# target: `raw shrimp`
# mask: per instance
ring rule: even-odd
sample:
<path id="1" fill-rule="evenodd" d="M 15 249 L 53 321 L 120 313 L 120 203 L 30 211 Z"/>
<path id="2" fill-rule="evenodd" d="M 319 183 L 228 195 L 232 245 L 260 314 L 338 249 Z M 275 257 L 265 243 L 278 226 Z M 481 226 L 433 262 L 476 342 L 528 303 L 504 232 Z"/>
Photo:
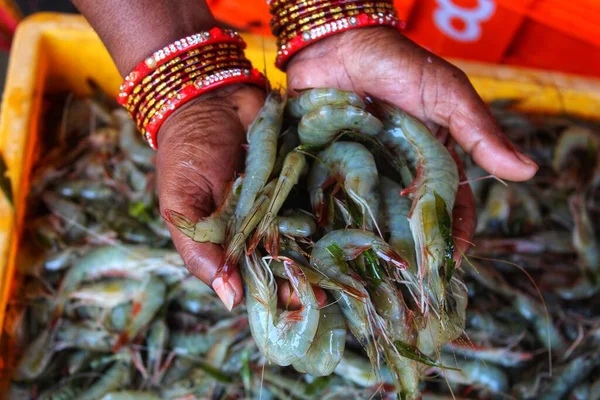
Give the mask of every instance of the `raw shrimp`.
<path id="1" fill-rule="evenodd" d="M 60 286 L 59 293 L 66 296 L 75 290 L 83 282 L 105 277 L 115 276 L 141 280 L 150 273 L 161 274 L 173 274 L 180 278 L 188 274 L 183 265 L 183 261 L 177 252 L 172 250 L 154 249 L 144 246 L 121 245 L 119 246 L 101 246 L 94 249 L 77 260 L 65 275 Z"/>
<path id="2" fill-rule="evenodd" d="M 87 180 L 72 180 L 67 182 L 61 183 L 55 187 L 55 191 L 60 195 L 67 198 L 76 198 L 91 201 L 109 201 L 115 198 L 115 192 L 103 182 Z"/>
<path id="3" fill-rule="evenodd" d="M 194 224 L 190 220 L 180 213 L 170 210 L 165 210 L 166 219 L 175 226 L 188 237 L 197 242 L 209 242 L 219 244 L 225 243 L 227 238 L 227 227 L 228 222 L 234 213 L 242 190 L 243 177 L 239 176 L 228 188 L 224 200 L 220 207 L 216 210 L 208 217 L 201 220 Z"/>
<path id="4" fill-rule="evenodd" d="M 509 368 L 519 366 L 532 359 L 534 354 L 528 352 L 512 351 L 508 348 L 490 348 L 474 346 L 473 344 L 466 344 L 453 342 L 444 345 L 443 350 L 454 354 L 458 356 L 467 357 L 471 359 L 480 360 L 486 363 L 492 363 Z"/>
<path id="5" fill-rule="evenodd" d="M 399 342 L 413 347 L 416 342 L 416 334 L 408 317 L 408 310 L 406 306 L 403 302 L 402 295 L 395 289 L 393 285 L 387 282 L 381 282 L 375 289 L 370 292 L 378 314 L 386 323 L 388 342 L 381 343 L 388 366 L 393 377 L 398 393 L 401 393 L 402 398 L 411 399 L 415 399 L 419 397 L 419 372 L 416 361 L 412 360 L 401 355 L 396 348 L 396 343 Z"/>
<path id="6" fill-rule="evenodd" d="M 299 119 L 308 113 L 326 105 L 333 106 L 353 106 L 363 110 L 366 106 L 364 102 L 356 93 L 333 88 L 316 88 L 301 91 L 299 95 L 288 100 L 286 111 L 292 118 Z"/>
<path id="7" fill-rule="evenodd" d="M 417 266 L 415 255 L 415 246 L 408 218 L 410 213 L 411 201 L 407 198 L 398 195 L 402 190 L 401 186 L 391 179 L 382 176 L 379 183 L 385 218 L 390 235 L 389 242 L 393 249 L 399 253 L 409 263 L 408 271 L 417 271 Z M 404 277 L 410 279 L 411 274 L 405 274 Z"/>
<path id="8" fill-rule="evenodd" d="M 339 363 L 344 353 L 346 337 L 346 326 L 343 315 L 336 303 L 332 303 L 320 309 L 319 323 L 317 331 L 308 352 L 300 359 L 292 364 L 297 371 L 309 374 L 316 377 L 321 376 L 327 376 L 331 374 Z"/>
<path id="9" fill-rule="evenodd" d="M 317 232 L 317 228 L 316 223 L 313 217 L 305 213 L 299 213 L 301 212 L 290 215 L 278 216 L 276 220 L 278 230 L 280 234 L 291 237 L 304 238 L 308 238 Z"/>
<path id="10" fill-rule="evenodd" d="M 559 400 L 564 398 L 579 383 L 585 380 L 600 363 L 600 356 L 597 349 L 593 349 L 590 353 L 577 357 L 570 361 L 552 375 L 552 381 L 547 389 L 543 393 L 540 398 L 544 400 Z"/>
<path id="11" fill-rule="evenodd" d="M 142 284 L 140 281 L 129 279 L 115 279 L 111 280 L 106 280 L 85 284 L 68 294 L 68 298 L 72 300 L 76 300 L 78 304 L 85 305 L 91 305 L 106 308 L 113 308 L 130 300 L 133 295 L 137 292 Z"/>
<path id="12" fill-rule="evenodd" d="M 265 185 L 274 165 L 277 149 L 277 142 L 283 119 L 283 113 L 285 105 L 285 98 L 277 91 L 272 91 L 268 96 L 263 107 L 252 124 L 248 129 L 247 140 L 249 145 L 246 159 L 245 178 L 242 185 L 242 189 L 235 213 L 236 225 L 235 227 L 237 231 L 252 208 L 258 195 Z"/>
<path id="13" fill-rule="evenodd" d="M 82 237 L 86 233 L 84 229 L 87 222 L 87 218 L 81 206 L 64 199 L 52 192 L 43 192 L 42 197 L 43 201 L 53 214 L 64 221 L 64 235 L 70 240 L 76 240 Z"/>
<path id="14" fill-rule="evenodd" d="M 250 211 L 232 237 L 231 241 L 226 248 L 224 260 L 216 272 L 216 277 L 222 277 L 226 283 L 231 273 L 232 269 L 238 262 L 245 248 L 246 240 L 254 229 L 266 215 L 270 202 L 274 192 L 275 185 L 275 181 L 271 181 L 265 186 L 260 195 L 256 200 Z"/>
<path id="15" fill-rule="evenodd" d="M 311 257 L 311 262 L 314 268 L 329 278 L 348 287 L 356 289 L 362 294 L 361 298 L 354 297 L 345 292 L 332 292 L 346 318 L 350 329 L 354 335 L 365 348 L 374 367 L 378 364 L 378 357 L 377 342 L 374 336 L 375 330 L 379 330 L 385 335 L 385 324 L 377 314 L 370 300 L 369 295 L 362 282 L 345 271 L 347 267 L 346 261 L 354 259 L 367 250 L 373 250 L 378 257 L 392 264 L 397 268 L 406 268 L 406 262 L 384 241 L 370 232 L 354 229 L 331 231 L 314 245 Z"/>
<path id="16" fill-rule="evenodd" d="M 433 313 L 429 313 L 424 316 L 425 326 L 419 330 L 417 345 L 418 349 L 425 354 L 431 355 L 444 344 L 450 341 L 457 339 L 464 331 L 466 320 L 466 309 L 468 301 L 468 295 L 466 287 L 461 278 L 454 276 L 447 288 L 446 299 L 446 307 L 440 311 L 439 316 Z"/>
<path id="17" fill-rule="evenodd" d="M 83 323 L 75 323 L 65 319 L 60 325 L 57 332 L 54 347 L 56 351 L 73 348 L 73 349 L 86 350 L 100 352 L 110 352 L 116 343 L 119 336 L 110 332 L 100 327 L 92 327 Z"/>
<path id="18" fill-rule="evenodd" d="M 341 133 L 347 131 L 353 131 L 368 136 L 377 136 L 384 126 L 378 119 L 368 112 L 363 109 L 348 105 L 344 106 L 334 106 L 326 105 L 307 113 L 302 117 L 298 126 L 298 133 L 301 144 L 305 147 L 320 147 L 332 141 Z"/>
<path id="19" fill-rule="evenodd" d="M 119 340 L 115 346 L 115 350 L 130 340 L 135 338 L 141 330 L 147 326 L 154 317 L 156 313 L 162 306 L 165 299 L 166 289 L 166 284 L 158 277 L 150 275 L 144 281 L 133 297 L 133 314 L 127 322 L 125 329 L 120 335 Z"/>
<path id="20" fill-rule="evenodd" d="M 478 360 L 470 361 L 455 357 L 443 353 L 441 360 L 444 366 L 458 369 L 442 369 L 443 374 L 449 382 L 472 386 L 477 386 L 489 391 L 500 394 L 505 393 L 509 388 L 509 379 L 503 369 L 489 364 L 485 364 Z"/>
<path id="21" fill-rule="evenodd" d="M 334 373 L 344 378 L 361 387 L 374 386 L 381 382 L 392 383 L 392 378 L 387 368 L 381 368 L 379 376 L 374 372 L 368 362 L 362 357 L 350 351 L 345 351 L 344 356 L 334 371 Z"/>
<path id="22" fill-rule="evenodd" d="M 275 257 L 278 253 L 279 239 L 279 234 L 276 226 L 272 229 L 275 219 L 289 194 L 298 181 L 306 165 L 306 159 L 303 153 L 292 151 L 286 156 L 282 170 L 275 187 L 265 216 L 258 226 L 253 238 L 251 239 L 248 251 L 252 252 L 262 238 L 266 236 L 266 243 L 265 247 L 270 254 L 273 251 Z M 268 231 L 274 232 L 274 234 L 266 235 Z"/>
<path id="23" fill-rule="evenodd" d="M 124 109 L 120 108 L 112 112 L 113 119 L 114 119 L 119 127 L 118 141 L 120 150 L 124 153 L 127 158 L 139 166 L 150 169 L 154 167 L 156 152 L 141 140 L 134 121 L 132 120 Z"/>
<path id="24" fill-rule="evenodd" d="M 285 159 L 290 152 L 298 147 L 300 144 L 297 132 L 297 125 L 291 125 L 284 131 L 283 131 L 279 137 L 279 141 L 281 142 L 273 168 L 271 175 L 269 179 L 270 180 L 278 176 L 280 173 L 284 163 Z"/>
<path id="25" fill-rule="evenodd" d="M 364 226 L 369 229 L 376 227 L 379 213 L 378 172 L 372 155 L 362 144 L 351 142 L 336 142 L 318 154 L 309 174 L 308 181 L 308 188 L 314 213 L 320 222 L 322 218 L 324 202 L 323 194 L 324 186 L 334 177 L 338 175 L 344 178 L 343 187 L 350 197 L 362 210 Z"/>
<path id="26" fill-rule="evenodd" d="M 107 393 L 118 389 L 126 385 L 130 384 L 131 376 L 131 361 L 130 357 L 123 355 L 119 355 L 119 359 L 106 371 L 102 375 L 98 380 L 82 393 L 78 396 L 78 400 L 97 400 Z"/>
<path id="27" fill-rule="evenodd" d="M 42 375 L 52 360 L 54 353 L 52 346 L 55 337 L 56 331 L 49 329 L 44 329 L 33 341 L 27 348 L 25 352 L 20 359 L 19 362 L 14 371 L 13 378 L 18 381 L 27 381 L 35 379 Z"/>
<path id="28" fill-rule="evenodd" d="M 424 311 L 428 310 L 428 298 L 432 300 L 435 309 L 443 308 L 445 288 L 453 275 L 454 263 L 452 259 L 454 248 L 452 237 L 452 213 L 459 182 L 458 169 L 454 160 L 448 151 L 429 131 L 423 123 L 389 103 L 373 98 L 374 105 L 386 119 L 402 130 L 404 135 L 415 151 L 417 162 L 417 175 L 408 188 L 403 191 L 402 195 L 409 195 L 412 201 L 412 206 L 409 218 L 411 229 L 415 243 L 421 290 L 420 308 Z"/>
<path id="29" fill-rule="evenodd" d="M 100 400 L 161 400 L 161 397 L 152 392 L 144 391 L 125 390 L 121 391 L 118 391 L 106 393 Z"/>
<path id="30" fill-rule="evenodd" d="M 169 327 L 163 319 L 156 319 L 150 326 L 146 341 L 147 351 L 147 361 L 146 368 L 148 371 L 152 371 L 152 380 L 153 384 L 157 385 L 161 377 L 159 376 L 161 367 L 161 361 L 166 350 L 166 346 L 168 342 L 169 332 Z"/>
<path id="31" fill-rule="evenodd" d="M 302 305 L 300 310 L 277 312 L 277 292 L 273 274 L 255 252 L 250 256 L 246 256 L 241 269 L 243 274 L 249 323 L 252 334 L 261 353 L 270 361 L 278 365 L 284 366 L 289 365 L 301 358 L 308 352 L 318 327 L 319 317 L 319 310 L 316 298 L 310 285 L 300 268 L 295 265 L 293 261 L 287 259 L 283 260 L 289 280 Z"/>

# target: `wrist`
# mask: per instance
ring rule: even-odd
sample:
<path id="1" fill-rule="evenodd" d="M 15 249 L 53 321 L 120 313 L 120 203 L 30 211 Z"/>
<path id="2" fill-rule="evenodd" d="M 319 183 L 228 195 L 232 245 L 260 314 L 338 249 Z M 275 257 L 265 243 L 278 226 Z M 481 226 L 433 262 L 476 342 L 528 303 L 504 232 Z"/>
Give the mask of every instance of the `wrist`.
<path id="1" fill-rule="evenodd" d="M 151 1 L 143 0 L 73 0 L 74 4 L 90 23 L 99 35 L 112 57 L 118 69 L 123 76 L 154 51 L 180 38 L 215 27 L 217 24 L 205 1 L 193 0 L 155 0 Z"/>

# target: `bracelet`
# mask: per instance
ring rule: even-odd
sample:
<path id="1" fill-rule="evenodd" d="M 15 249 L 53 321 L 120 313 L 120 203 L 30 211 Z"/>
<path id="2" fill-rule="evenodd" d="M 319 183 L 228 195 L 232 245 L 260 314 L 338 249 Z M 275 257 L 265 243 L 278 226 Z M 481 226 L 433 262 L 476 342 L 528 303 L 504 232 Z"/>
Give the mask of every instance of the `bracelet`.
<path id="1" fill-rule="evenodd" d="M 404 29 L 404 23 L 398 19 L 392 0 L 272 0 L 268 2 L 272 19 L 270 24 L 271 30 L 277 38 L 278 51 L 276 61 L 276 66 L 283 71 L 287 63 L 292 56 L 303 48 L 323 38 L 334 34 L 352 29 L 373 26 L 389 26 L 399 30 Z"/>
<path id="2" fill-rule="evenodd" d="M 266 78 L 256 69 L 252 68 L 251 62 L 245 57 L 244 51 L 246 44 L 236 31 L 214 28 L 206 32 L 201 32 L 176 41 L 155 52 L 135 67 L 125 78 L 116 100 L 126 108 L 131 118 L 135 121 L 140 132 L 152 148 L 157 149 L 157 134 L 164 121 L 177 109 L 193 99 L 222 86 L 243 83 L 252 84 L 265 89 L 268 85 Z"/>

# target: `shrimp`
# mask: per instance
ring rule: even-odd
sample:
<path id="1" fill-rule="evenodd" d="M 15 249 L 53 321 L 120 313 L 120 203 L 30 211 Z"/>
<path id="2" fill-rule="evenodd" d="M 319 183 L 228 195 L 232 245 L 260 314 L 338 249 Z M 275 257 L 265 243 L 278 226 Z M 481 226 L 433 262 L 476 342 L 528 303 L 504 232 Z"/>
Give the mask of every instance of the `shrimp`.
<path id="1" fill-rule="evenodd" d="M 44 373 L 51 361 L 55 353 L 51 345 L 54 341 L 56 331 L 52 329 L 45 329 L 28 346 L 15 369 L 13 375 L 13 379 L 20 381 L 28 381 L 36 379 Z"/>
<path id="2" fill-rule="evenodd" d="M 161 397 L 152 392 L 144 391 L 122 390 L 124 391 L 118 391 L 106 393 L 100 400 L 161 400 Z"/>
<path id="3" fill-rule="evenodd" d="M 297 361 L 293 363 L 293 367 L 299 372 L 306 373 L 316 377 L 330 375 L 338 365 L 344 353 L 346 338 L 346 327 L 343 315 L 340 310 L 337 304 L 333 303 L 328 305 L 320 310 L 319 323 L 315 337 L 307 353 Z"/>
<path id="4" fill-rule="evenodd" d="M 377 226 L 379 208 L 378 173 L 373 156 L 365 147 L 360 144 L 352 142 L 336 142 L 318 154 L 317 158 L 310 171 L 308 179 L 308 188 L 313 209 L 318 221 L 322 221 L 324 201 L 323 194 L 324 186 L 337 174 L 344 178 L 344 188 L 352 200 L 361 208 L 364 219 L 363 223 L 368 230 Z M 368 214 L 369 219 L 365 218 Z"/>
<path id="5" fill-rule="evenodd" d="M 62 280 L 59 290 L 59 294 L 65 297 L 74 291 L 81 283 L 105 277 L 114 276 L 142 280 L 150 273 L 163 274 L 171 274 L 181 278 L 187 274 L 181 258 L 177 252 L 172 250 L 156 249 L 144 246 L 121 245 L 119 246 L 101 246 L 94 249 L 75 261 Z"/>
<path id="6" fill-rule="evenodd" d="M 131 378 L 131 357 L 120 354 L 118 360 L 106 371 L 102 374 L 101 378 L 94 382 L 91 386 L 78 396 L 78 400 L 96 400 L 108 393 L 130 384 Z"/>
<path id="7" fill-rule="evenodd" d="M 104 280 L 99 282 L 95 282 L 83 285 L 79 288 L 68 294 L 68 299 L 75 300 L 80 304 L 97 306 L 105 308 L 113 308 L 130 300 L 133 294 L 138 290 L 141 285 L 140 281 L 129 279 L 118 279 L 114 280 Z"/>
<path id="8" fill-rule="evenodd" d="M 306 165 L 306 158 L 301 152 L 293 151 L 286 156 L 282 171 L 279 177 L 272 196 L 265 216 L 258 226 L 253 237 L 250 241 L 248 251 L 252 252 L 262 238 L 267 235 L 265 249 L 270 253 L 273 252 L 273 256 L 277 256 L 279 241 L 278 229 L 271 229 L 280 210 L 292 189 L 297 183 Z M 268 235 L 267 231 L 273 231 L 276 233 Z"/>
<path id="9" fill-rule="evenodd" d="M 552 380 L 548 388 L 542 394 L 540 398 L 544 400 L 558 400 L 563 398 L 572 391 L 577 384 L 585 380 L 600 363 L 600 358 L 597 349 L 575 358 L 563 366 L 552 376 Z"/>
<path id="10" fill-rule="evenodd" d="M 131 339 L 135 338 L 141 330 L 147 326 L 154 317 L 156 313 L 162 306 L 165 299 L 166 289 L 166 284 L 159 278 L 155 276 L 149 276 L 137 291 L 133 297 L 133 312 L 132 318 L 128 321 L 124 331 L 120 335 L 118 342 L 115 345 L 113 350 L 118 350 L 120 346 L 126 343 Z"/>
<path id="11" fill-rule="evenodd" d="M 494 393 L 505 393 L 509 388 L 509 380 L 505 371 L 498 367 L 488 364 L 487 365 L 478 360 L 473 361 L 460 359 L 449 355 L 443 354 L 441 360 L 443 365 L 458 368 L 456 369 L 441 369 L 444 375 L 449 382 L 472 386 L 474 385 L 485 389 Z"/>
<path id="12" fill-rule="evenodd" d="M 281 253 L 286 257 L 293 259 L 301 269 L 311 285 L 330 290 L 342 291 L 347 293 L 351 296 L 357 297 L 359 298 L 363 296 L 362 292 L 352 287 L 346 286 L 332 279 L 330 279 L 309 265 L 303 258 L 300 260 L 288 251 L 285 251 Z M 283 261 L 274 259 L 269 263 L 269 268 L 276 277 L 287 279 L 288 276 Z"/>
<path id="13" fill-rule="evenodd" d="M 303 238 L 308 238 L 317 232 L 317 227 L 314 218 L 308 214 L 299 212 L 291 215 L 278 216 L 276 220 L 278 232 L 285 236 Z"/>
<path id="14" fill-rule="evenodd" d="M 275 181 L 271 181 L 265 187 L 240 226 L 236 231 L 226 249 L 224 259 L 217 271 L 215 277 L 222 277 L 225 282 L 227 282 L 234 266 L 238 263 L 239 259 L 243 252 L 246 241 L 254 229 L 266 215 L 275 187 Z"/>
<path id="15" fill-rule="evenodd" d="M 149 169 L 153 169 L 156 155 L 155 151 L 151 149 L 148 145 L 141 140 L 134 121 L 130 118 L 125 110 L 119 107 L 112 112 L 112 116 L 119 127 L 118 142 L 119 148 L 129 160 L 142 167 Z"/>
<path id="16" fill-rule="evenodd" d="M 381 369 L 379 376 L 371 369 L 369 363 L 362 357 L 350 351 L 345 351 L 344 356 L 334 371 L 335 374 L 361 387 L 373 386 L 380 382 L 392 383 L 392 377 L 386 367 L 382 368 Z"/>
<path id="17" fill-rule="evenodd" d="M 353 106 L 360 109 L 365 109 L 366 106 L 364 102 L 356 93 L 333 88 L 317 88 L 302 91 L 299 95 L 288 100 L 286 111 L 292 118 L 299 119 L 308 113 L 326 105 L 333 106 Z"/>
<path id="18" fill-rule="evenodd" d="M 272 91 L 268 96 L 263 107 L 247 131 L 248 151 L 246 158 L 245 178 L 242 185 L 242 190 L 235 211 L 236 229 L 239 229 L 241 225 L 253 207 L 255 200 L 265 185 L 274 165 L 277 151 L 277 142 L 283 119 L 283 113 L 285 105 L 285 98 L 277 91 Z"/>
<path id="19" fill-rule="evenodd" d="M 433 313 L 429 313 L 424 316 L 425 326 L 418 331 L 417 348 L 425 354 L 432 354 L 444 344 L 450 341 L 457 339 L 464 331 L 466 320 L 466 311 L 468 300 L 468 293 L 465 285 L 461 278 L 454 276 L 447 289 L 447 295 L 446 307 L 440 311 L 439 316 Z"/>
<path id="20" fill-rule="evenodd" d="M 119 336 L 99 327 L 91 327 L 83 323 L 75 323 L 68 320 L 63 320 L 59 327 L 56 336 L 56 341 L 53 348 L 57 351 L 71 348 L 75 349 L 102 352 L 110 352 L 117 342 Z"/>
<path id="21" fill-rule="evenodd" d="M 70 384 L 62 385 L 58 386 L 60 387 L 50 389 L 41 393 L 37 399 L 40 400 L 74 400 L 78 399 L 78 395 L 82 392 L 82 388 L 78 387 L 78 385 L 73 382 L 68 383 Z M 31 397 L 27 397 L 28 400 Z"/>
<path id="22" fill-rule="evenodd" d="M 308 351 L 318 328 L 319 312 L 318 304 L 312 289 L 301 269 L 288 259 L 283 259 L 289 281 L 302 304 L 301 309 L 294 311 L 285 311 L 280 314 L 277 310 L 277 293 L 273 274 L 255 252 L 250 256 L 246 256 L 243 260 L 242 273 L 244 280 L 246 302 L 250 327 L 252 334 L 261 353 L 270 361 L 278 365 L 285 366 L 290 365 L 305 355 Z"/>
<path id="23" fill-rule="evenodd" d="M 588 211 L 582 198 L 577 195 L 572 195 L 569 200 L 569 204 L 575 223 L 575 228 L 572 235 L 572 242 L 580 261 L 584 266 L 583 276 L 578 279 L 571 287 L 559 288 L 558 294 L 565 299 L 581 299 L 592 296 L 600 290 L 600 246 L 594 232 L 594 228 Z"/>
<path id="24" fill-rule="evenodd" d="M 412 293 L 413 287 L 417 287 L 418 282 L 415 282 L 415 274 L 417 271 L 417 265 L 415 255 L 415 246 L 413 237 L 410 228 L 408 217 L 410 213 L 411 201 L 405 197 L 398 195 L 402 189 L 396 182 L 386 177 L 380 177 L 380 191 L 385 217 L 390 234 L 389 243 L 408 263 L 408 268 L 404 271 L 402 271 L 402 275 L 406 281 L 412 283 L 407 289 Z"/>
<path id="25" fill-rule="evenodd" d="M 361 281 L 346 272 L 346 261 L 354 259 L 367 250 L 373 250 L 377 256 L 401 269 L 406 267 L 406 262 L 384 241 L 372 233 L 356 229 L 331 231 L 314 245 L 311 257 L 311 263 L 315 268 L 329 278 L 348 287 L 356 289 L 362 294 L 361 298 L 353 297 L 344 292 L 332 292 L 346 318 L 350 329 L 354 335 L 365 348 L 374 367 L 378 364 L 378 357 L 377 342 L 375 336 L 375 327 L 385 335 L 385 324 L 377 314 L 370 300 L 369 295 Z"/>
<path id="26" fill-rule="evenodd" d="M 71 180 L 71 181 L 60 183 L 55 187 L 55 191 L 60 195 L 66 198 L 74 198 L 92 201 L 108 201 L 113 200 L 116 196 L 114 191 L 103 182 L 84 180 Z"/>
<path id="27" fill-rule="evenodd" d="M 283 131 L 279 137 L 280 142 L 281 142 L 269 181 L 279 175 L 282 169 L 285 159 L 290 152 L 298 147 L 300 144 L 297 132 L 297 125 L 291 125 L 284 131 Z"/>
<path id="28" fill-rule="evenodd" d="M 532 359 L 533 359 L 533 353 L 529 352 L 513 351 L 507 348 L 492 348 L 480 347 L 469 344 L 465 344 L 453 342 L 445 345 L 443 350 L 447 351 L 459 356 L 467 357 L 471 359 L 480 360 L 487 363 L 492 363 L 509 368 L 519 366 Z"/>
<path id="29" fill-rule="evenodd" d="M 169 331 L 169 327 L 163 319 L 156 319 L 150 326 L 146 341 L 147 351 L 147 361 L 146 370 L 152 371 L 152 382 L 156 385 L 160 380 L 161 361 L 168 341 Z"/>
<path id="30" fill-rule="evenodd" d="M 564 130 L 554 148 L 554 156 L 552 160 L 552 167 L 559 176 L 557 186 L 568 189 L 573 188 L 583 189 L 589 185 L 593 178 L 594 170 L 600 160 L 599 156 L 600 146 L 600 142 L 595 132 L 584 126 L 573 125 Z"/>
<path id="31" fill-rule="evenodd" d="M 88 219 L 81 206 L 72 202 L 66 200 L 52 192 L 43 192 L 42 197 L 43 201 L 53 214 L 64 221 L 63 234 L 69 240 L 75 241 L 83 237 L 86 233 L 82 227 L 85 227 Z"/>
<path id="32" fill-rule="evenodd" d="M 365 110 L 350 105 L 338 106 L 325 105 L 307 113 L 302 117 L 298 126 L 298 133 L 301 144 L 305 147 L 320 147 L 332 141 L 341 133 L 345 131 L 353 131 L 368 136 L 377 136 L 383 127 L 382 122 Z"/>
<path id="33" fill-rule="evenodd" d="M 165 210 L 166 219 L 175 226 L 188 237 L 197 242 L 209 242 L 217 244 L 224 244 L 227 240 L 227 226 L 228 222 L 234 213 L 240 197 L 243 181 L 243 177 L 240 176 L 229 186 L 224 197 L 224 200 L 220 207 L 216 210 L 208 217 L 201 220 L 194 224 L 187 218 L 181 214 L 172 210 Z"/>
<path id="34" fill-rule="evenodd" d="M 396 342 L 399 342 L 413 346 L 416 341 L 416 335 L 412 326 L 412 321 L 409 320 L 407 307 L 403 303 L 402 295 L 390 284 L 386 282 L 382 282 L 370 293 L 378 314 L 386 321 L 387 331 L 387 335 L 390 342 L 383 342 L 382 345 L 384 353 L 398 393 L 401 393 L 402 398 L 414 399 L 419 397 L 419 373 L 416 362 L 399 354 L 395 346 Z"/>
<path id="35" fill-rule="evenodd" d="M 401 194 L 408 195 L 412 202 L 412 207 L 409 216 L 410 226 L 415 243 L 421 290 L 420 308 L 426 312 L 429 305 L 428 299 L 433 300 L 434 309 L 443 308 L 445 287 L 452 277 L 454 266 L 452 258 L 454 249 L 452 237 L 452 213 L 459 182 L 458 169 L 454 160 L 448 151 L 429 131 L 423 123 L 389 103 L 373 98 L 373 103 L 388 122 L 401 129 L 416 154 L 417 164 L 417 176 Z"/>
<path id="36" fill-rule="evenodd" d="M 491 268 L 475 262 L 471 261 L 476 268 L 476 272 L 470 275 L 487 288 L 512 300 L 514 308 L 529 324 L 532 328 L 538 339 L 545 345 L 547 349 L 560 354 L 564 352 L 569 347 L 565 340 L 555 325 L 547 319 L 544 308 L 542 304 L 534 300 L 528 295 L 510 286 L 502 277 Z"/>

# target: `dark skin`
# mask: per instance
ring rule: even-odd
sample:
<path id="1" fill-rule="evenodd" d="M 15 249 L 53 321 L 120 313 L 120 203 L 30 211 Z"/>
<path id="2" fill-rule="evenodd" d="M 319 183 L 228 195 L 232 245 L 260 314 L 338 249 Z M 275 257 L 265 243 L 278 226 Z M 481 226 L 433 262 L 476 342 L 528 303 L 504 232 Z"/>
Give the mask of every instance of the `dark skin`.
<path id="1" fill-rule="evenodd" d="M 424 121 L 436 132 L 440 126 L 449 128 L 452 136 L 483 168 L 501 178 L 516 181 L 531 179 L 538 167 L 527 157 L 517 152 L 507 140 L 463 72 L 417 45 L 392 28 L 379 27 L 351 30 L 319 41 L 298 52 L 287 65 L 289 90 L 311 87 L 334 87 L 356 91 L 361 94 L 373 93 L 397 105 Z M 175 210 L 194 220 L 208 216 L 222 200 L 223 191 L 236 172 L 243 169 L 242 145 L 245 141 L 245 132 L 264 102 L 265 93 L 256 87 L 236 85 L 223 88 L 200 97 L 178 109 L 165 121 L 159 132 L 157 160 L 158 188 L 161 210 L 170 209 Z M 123 76 L 155 50 L 187 35 L 212 28 L 217 24 L 205 1 L 195 0 L 72 0 L 98 33 Z M 223 249 L 218 245 L 194 242 L 171 226 L 170 231 L 175 245 L 190 272 L 212 287 L 230 310 L 243 300 L 243 290 L 240 274 L 236 270 L 227 283 L 213 277 L 223 256 Z M 472 195 L 467 185 L 461 185 L 454 212 L 454 233 L 458 256 L 466 250 L 475 228 L 475 215 Z M 280 298 L 287 300 L 291 291 L 287 285 L 281 285 Z M 322 303 L 327 299 L 320 289 L 315 291 Z"/>

